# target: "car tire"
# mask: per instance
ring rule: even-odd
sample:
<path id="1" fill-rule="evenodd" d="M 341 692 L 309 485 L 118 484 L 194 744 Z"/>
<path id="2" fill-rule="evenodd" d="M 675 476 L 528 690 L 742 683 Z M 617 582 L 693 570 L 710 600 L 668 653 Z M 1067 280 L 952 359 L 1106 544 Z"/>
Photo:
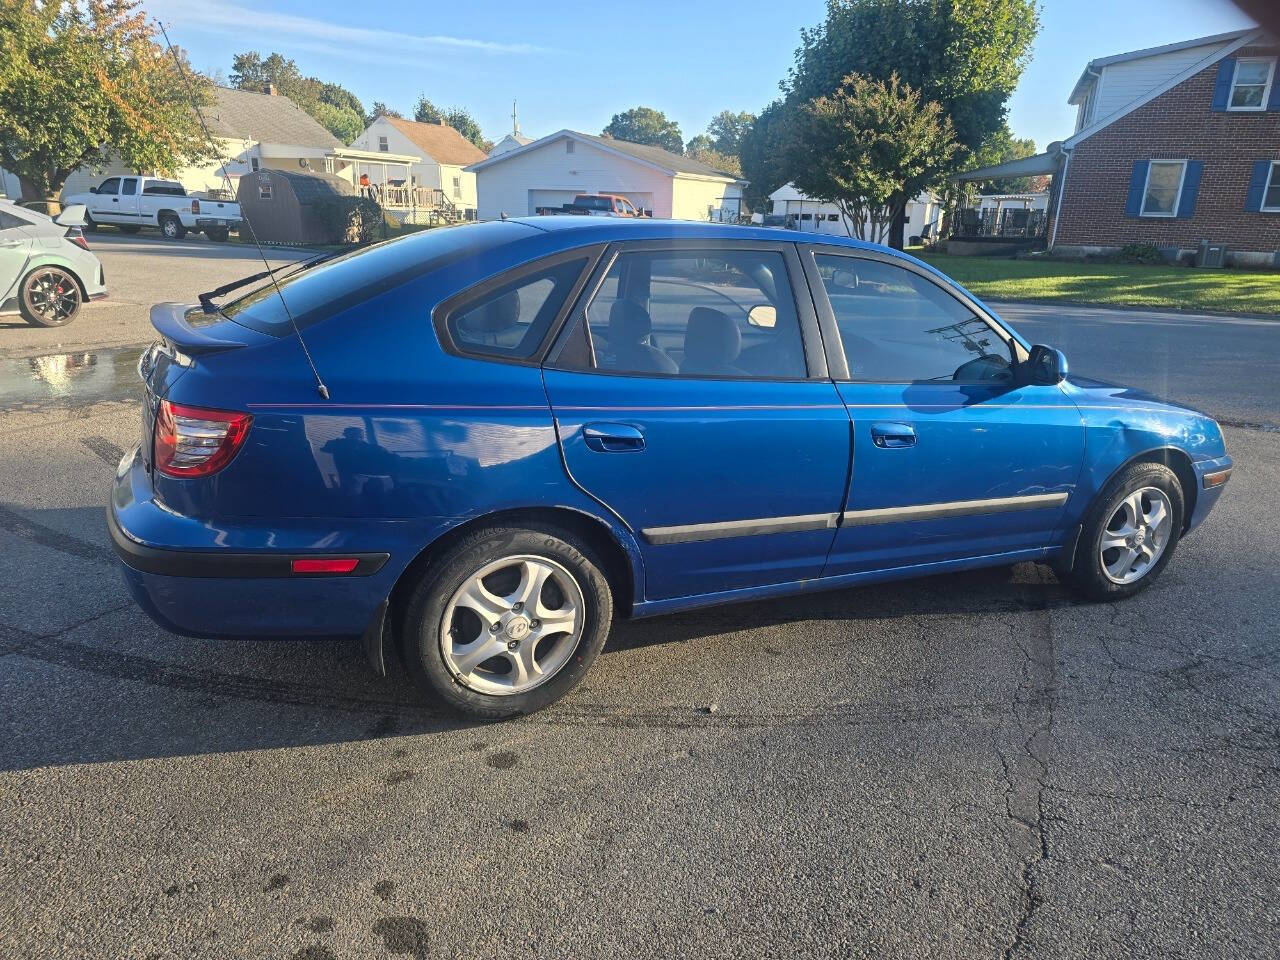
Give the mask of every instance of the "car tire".
<path id="1" fill-rule="evenodd" d="M 1171 560 L 1183 530 L 1185 501 L 1181 485 L 1175 473 L 1161 463 L 1144 462 L 1130 465 L 1112 479 L 1094 501 L 1084 519 L 1070 578 L 1071 585 L 1079 594 L 1094 600 L 1111 601 L 1134 595 L 1155 581 Z"/>
<path id="2" fill-rule="evenodd" d="M 71 273 L 58 267 L 42 266 L 31 271 L 23 278 L 19 290 L 19 305 L 22 315 L 30 325 L 42 327 L 60 327 L 69 324 L 78 314 L 83 302 L 83 297 L 79 283 Z"/>
<path id="3" fill-rule="evenodd" d="M 229 241 L 229 230 L 226 228 L 212 228 L 204 231 L 207 238 L 211 241 L 220 243 Z"/>
<path id="4" fill-rule="evenodd" d="M 119 225 L 118 228 L 122 233 L 129 234 L 136 234 L 140 232 L 142 226 L 136 225 Z"/>
<path id="5" fill-rule="evenodd" d="M 184 238 L 187 231 L 177 216 L 170 214 L 161 217 L 159 223 L 160 228 L 163 235 L 166 239 L 175 240 L 180 240 Z"/>
<path id="6" fill-rule="evenodd" d="M 93 220 L 91 215 L 86 211 L 83 229 L 86 232 L 97 232 L 99 225 Z"/>
<path id="7" fill-rule="evenodd" d="M 400 626 L 402 652 L 409 673 L 422 688 L 456 712 L 478 718 L 501 719 L 535 712 L 558 700 L 582 679 L 606 641 L 612 620 L 612 594 L 601 565 L 589 547 L 568 532 L 551 527 L 521 528 L 495 526 L 476 530 L 448 548 L 428 566 L 409 599 Z M 572 624 L 572 631 L 556 629 Z"/>

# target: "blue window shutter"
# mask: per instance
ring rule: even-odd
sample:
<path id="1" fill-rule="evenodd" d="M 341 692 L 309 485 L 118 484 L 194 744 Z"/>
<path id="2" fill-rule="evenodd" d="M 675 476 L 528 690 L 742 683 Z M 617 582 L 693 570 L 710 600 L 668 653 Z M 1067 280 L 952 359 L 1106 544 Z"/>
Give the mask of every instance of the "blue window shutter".
<path id="1" fill-rule="evenodd" d="M 1220 61 L 1216 80 L 1211 108 L 1214 111 L 1226 111 L 1235 70 L 1236 62 L 1235 57 L 1228 57 Z"/>
<path id="2" fill-rule="evenodd" d="M 1187 162 L 1183 182 L 1182 191 L 1176 216 L 1180 218 L 1189 218 L 1193 216 L 1195 208 L 1198 190 L 1204 166 L 1203 161 L 1191 160 Z"/>
<path id="3" fill-rule="evenodd" d="M 1140 215 L 1144 189 L 1146 183 L 1149 160 L 1134 160 L 1125 212 L 1125 216 L 1136 217 Z"/>
<path id="4" fill-rule="evenodd" d="M 1256 160 L 1253 166 L 1251 178 L 1246 198 L 1245 209 L 1249 212 L 1260 212 L 1264 197 L 1264 193 L 1271 165 L 1271 160 Z"/>

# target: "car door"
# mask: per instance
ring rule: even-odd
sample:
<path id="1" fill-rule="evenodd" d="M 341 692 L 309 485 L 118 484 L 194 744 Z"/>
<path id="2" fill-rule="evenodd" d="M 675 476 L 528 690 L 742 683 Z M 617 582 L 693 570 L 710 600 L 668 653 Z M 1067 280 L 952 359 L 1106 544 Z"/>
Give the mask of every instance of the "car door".
<path id="1" fill-rule="evenodd" d="M 140 224 L 142 221 L 140 217 L 139 178 L 135 177 L 123 177 L 121 181 L 120 193 L 117 199 L 115 214 L 120 218 L 120 222 L 130 224 Z"/>
<path id="2" fill-rule="evenodd" d="M 543 374 L 568 472 L 582 489 L 616 514 L 637 535 L 645 565 L 644 600 L 662 600 L 810 579 L 819 573 L 831 544 L 845 486 L 850 450 L 848 418 L 834 384 L 827 377 L 815 317 L 794 245 L 775 243 L 651 241 L 613 245 L 601 261 L 552 352 Z"/>
<path id="3" fill-rule="evenodd" d="M 1011 351 L 1024 360 L 1027 351 L 974 300 L 926 269 L 886 255 L 811 244 L 803 254 L 828 349 L 828 362 L 853 424 L 853 455 L 847 499 L 825 576 L 1006 555 L 1012 560 L 1034 556 L 1056 540 L 1066 501 L 1076 488 L 1083 461 L 1085 434 L 1080 412 L 1057 385 L 1020 384 L 1010 363 Z"/>
<path id="4" fill-rule="evenodd" d="M 90 214 L 95 221 L 102 223 L 118 223 L 122 221 L 119 215 L 120 205 L 119 191 L 121 177 L 111 177 L 104 181 L 90 197 L 90 201 L 87 205 Z"/>
<path id="5" fill-rule="evenodd" d="M 9 298 L 17 294 L 17 284 L 25 272 L 25 267 L 31 255 L 32 235 L 28 228 L 28 222 L 16 215 L 0 210 L 0 306 Z"/>

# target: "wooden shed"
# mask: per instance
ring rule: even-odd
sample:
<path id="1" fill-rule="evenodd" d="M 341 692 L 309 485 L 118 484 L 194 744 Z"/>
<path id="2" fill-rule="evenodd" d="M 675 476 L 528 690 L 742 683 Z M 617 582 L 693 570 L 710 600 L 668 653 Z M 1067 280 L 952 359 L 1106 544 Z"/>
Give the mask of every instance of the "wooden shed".
<path id="1" fill-rule="evenodd" d="M 324 208 L 331 208 L 338 198 L 356 196 L 356 190 L 349 182 L 331 174 L 311 172 L 297 172 L 265 168 L 241 177 L 237 194 L 242 214 L 249 222 L 257 238 L 263 242 L 314 244 L 341 242 L 335 235 L 333 216 L 326 216 Z"/>

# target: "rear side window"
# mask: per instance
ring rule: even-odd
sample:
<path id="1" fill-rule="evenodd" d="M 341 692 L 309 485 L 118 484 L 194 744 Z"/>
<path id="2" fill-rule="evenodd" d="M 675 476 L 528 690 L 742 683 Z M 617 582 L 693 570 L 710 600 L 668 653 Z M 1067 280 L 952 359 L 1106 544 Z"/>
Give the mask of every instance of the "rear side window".
<path id="1" fill-rule="evenodd" d="M 137 189 L 137 178 L 127 178 L 122 181 L 123 187 L 120 194 L 128 196 L 136 195 Z"/>
<path id="2" fill-rule="evenodd" d="M 537 352 L 565 301 L 587 264 L 587 257 L 559 262 L 532 273 L 525 273 L 506 282 L 487 283 L 482 291 L 449 310 L 444 322 L 448 337 L 457 352 L 515 360 L 529 359 Z"/>
<path id="3" fill-rule="evenodd" d="M 16 216 L 0 210 L 0 230 L 4 230 L 29 226 L 28 222 Z"/>

